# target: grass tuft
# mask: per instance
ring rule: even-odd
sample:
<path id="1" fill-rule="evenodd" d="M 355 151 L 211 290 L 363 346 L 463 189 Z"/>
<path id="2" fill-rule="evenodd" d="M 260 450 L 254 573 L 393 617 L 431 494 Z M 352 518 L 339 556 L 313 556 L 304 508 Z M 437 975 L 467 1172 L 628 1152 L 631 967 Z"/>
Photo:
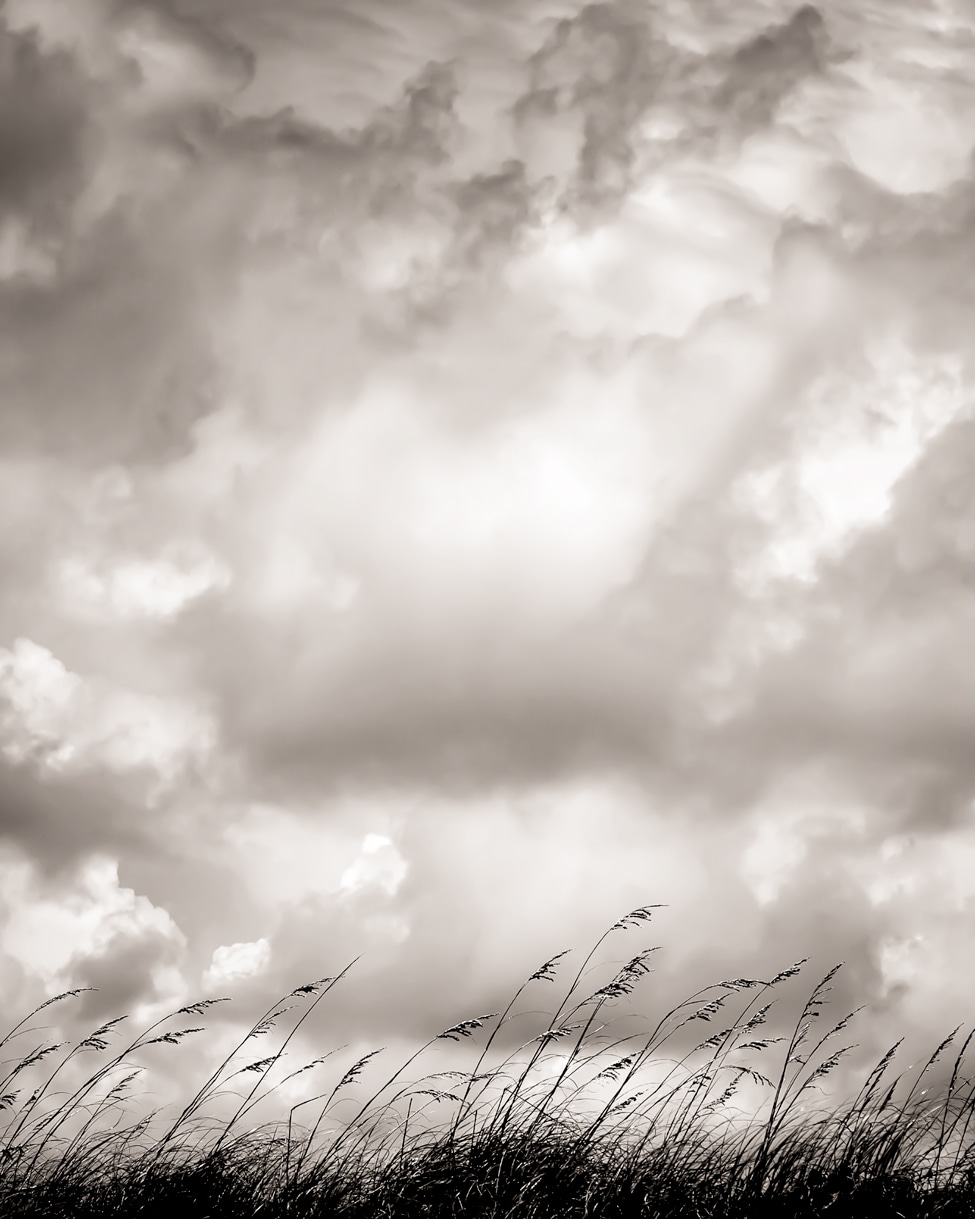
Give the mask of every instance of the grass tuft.
<path id="1" fill-rule="evenodd" d="M 399 1216 L 561 1219 L 650 1217 L 852 1219 L 868 1212 L 923 1219 L 975 1214 L 975 1086 L 965 1064 L 975 1029 L 957 1045 L 960 1027 L 943 1039 L 919 1070 L 892 1076 L 901 1041 L 881 1056 L 851 1100 L 832 1102 L 825 1089 L 856 1044 L 839 1044 L 859 1007 L 816 1034 L 838 964 L 815 985 L 792 1024 L 782 1025 L 776 1005 L 807 961 L 798 961 L 767 980 L 739 977 L 706 987 L 679 1003 L 642 1033 L 614 1033 L 619 1002 L 632 996 L 651 974 L 652 947 L 635 952 L 602 985 L 582 987 L 608 937 L 648 925 L 655 905 L 625 914 L 595 943 L 551 1012 L 519 1007 L 527 989 L 556 981 L 568 951 L 559 952 L 527 977 L 503 1011 L 455 1020 L 367 1090 L 380 1048 L 343 1063 L 341 1046 L 281 1076 L 279 1069 L 295 1036 L 351 969 L 297 987 L 268 1007 L 175 1116 L 156 1110 L 135 1120 L 125 1111 L 149 1068 L 133 1058 L 148 1051 L 150 1058 L 206 1030 L 177 1022 L 204 1016 L 226 997 L 188 1003 L 121 1045 L 122 1016 L 106 1021 L 74 1043 L 40 1041 L 10 1058 L 14 1041 L 38 1035 L 35 1016 L 84 992 L 67 991 L 48 999 L 10 1029 L 0 1044 L 0 1214 L 9 1219 L 148 1219 L 179 1214 L 185 1219 L 395 1219 Z M 330 1069 L 334 1080 L 291 1104 L 277 1120 L 254 1124 L 298 1077 Z M 447 1052 L 471 1058 L 466 1067 L 421 1072 L 424 1055 Z M 241 1064 L 253 1039 L 281 1036 L 279 1049 Z M 99 1063 L 85 1073 L 78 1060 L 91 1053 Z M 715 1029 L 702 1041 L 701 1023 Z"/>

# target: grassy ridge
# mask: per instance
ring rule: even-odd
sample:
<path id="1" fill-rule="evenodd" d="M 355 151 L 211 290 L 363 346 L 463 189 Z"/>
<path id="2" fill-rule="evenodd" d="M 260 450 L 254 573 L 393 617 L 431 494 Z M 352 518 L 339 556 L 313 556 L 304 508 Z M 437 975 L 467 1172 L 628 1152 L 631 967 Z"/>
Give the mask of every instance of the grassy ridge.
<path id="1" fill-rule="evenodd" d="M 276 1079 L 289 1043 L 348 971 L 298 987 L 265 1012 L 176 1115 L 159 1112 L 126 1123 L 125 1106 L 143 1069 L 132 1060 L 147 1047 L 177 1046 L 205 1030 L 197 1021 L 223 1000 L 206 999 L 175 1011 L 119 1048 L 121 1016 L 106 1022 L 72 1045 L 39 1043 L 20 1057 L 10 1056 L 15 1043 L 38 1032 L 35 1017 L 82 992 L 55 995 L 14 1026 L 0 1042 L 0 1215 L 104 1219 L 178 1214 L 186 1219 L 475 1215 L 505 1217 L 659 1216 L 663 1217 L 862 1216 L 870 1207 L 889 1217 L 975 1214 L 975 1085 L 965 1075 L 964 1058 L 973 1034 L 959 1042 L 959 1029 L 937 1046 L 918 1075 L 895 1075 L 896 1045 L 871 1069 L 854 1097 L 832 1110 L 815 1104 L 820 1087 L 853 1047 L 842 1043 L 853 1012 L 832 1024 L 821 1019 L 836 967 L 814 986 L 795 1023 L 773 1038 L 769 1019 L 781 988 L 800 973 L 801 961 L 768 980 L 737 977 L 703 988 L 637 1034 L 615 1037 L 607 1018 L 649 972 L 653 947 L 635 952 L 606 983 L 588 992 L 584 984 L 607 937 L 650 922 L 654 907 L 640 907 L 615 923 L 587 954 L 541 1032 L 524 1042 L 512 1039 L 525 991 L 557 981 L 566 952 L 544 963 L 521 985 L 503 1011 L 466 1019 L 443 1030 L 368 1090 L 363 1084 L 377 1073 L 376 1049 L 343 1068 L 331 1086 L 293 1103 L 282 1120 L 253 1127 L 255 1111 L 302 1074 L 331 1065 L 330 1053 Z M 452 1042 L 471 1051 L 468 1067 L 420 1075 L 422 1057 Z M 279 1050 L 240 1065 L 253 1040 L 281 1034 Z M 78 1075 L 79 1060 L 86 1054 L 98 1055 L 98 1067 Z M 759 1098 L 744 1116 L 737 1105 L 745 1095 Z M 227 1116 L 212 1118 L 217 1103 Z"/>

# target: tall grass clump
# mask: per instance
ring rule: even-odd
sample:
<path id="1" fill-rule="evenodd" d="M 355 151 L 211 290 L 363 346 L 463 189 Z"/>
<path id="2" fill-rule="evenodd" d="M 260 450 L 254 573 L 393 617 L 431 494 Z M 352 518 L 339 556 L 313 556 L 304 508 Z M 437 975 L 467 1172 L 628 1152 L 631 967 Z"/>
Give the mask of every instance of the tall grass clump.
<path id="1" fill-rule="evenodd" d="M 444 1217 L 462 1215 L 518 1219 L 648 1216 L 736 1219 L 782 1216 L 956 1216 L 975 1214 L 975 1088 L 964 1063 L 973 1036 L 956 1029 L 935 1048 L 918 1074 L 894 1071 L 900 1042 L 884 1053 L 851 1097 L 831 1101 L 828 1084 L 854 1046 L 845 1039 L 854 1011 L 833 1022 L 822 1018 L 838 965 L 813 985 L 794 1019 L 781 1019 L 782 997 L 793 996 L 805 959 L 766 979 L 739 977 L 706 986 L 652 1020 L 620 1008 L 652 971 L 653 948 L 636 948 L 611 970 L 598 957 L 604 944 L 650 922 L 656 906 L 637 908 L 609 928 L 574 970 L 561 951 L 534 970 L 500 1012 L 464 1016 L 436 1034 L 398 1065 L 383 1071 L 379 1047 L 350 1061 L 334 1049 L 290 1071 L 283 1070 L 289 1046 L 350 970 L 299 986 L 267 1009 L 178 1111 L 130 1112 L 135 1087 L 167 1055 L 204 1033 L 211 1010 L 227 999 L 203 999 L 171 1013 L 135 1037 L 124 1038 L 124 1016 L 105 1021 L 72 1044 L 45 1040 L 42 1013 L 78 998 L 80 989 L 53 996 L 8 1030 L 0 1044 L 0 1213 L 6 1219 L 153 1219 L 176 1214 L 188 1219 Z M 322 1080 L 309 1097 L 295 1091 L 299 1077 Z M 276 1102 L 278 1117 L 258 1122 Z"/>

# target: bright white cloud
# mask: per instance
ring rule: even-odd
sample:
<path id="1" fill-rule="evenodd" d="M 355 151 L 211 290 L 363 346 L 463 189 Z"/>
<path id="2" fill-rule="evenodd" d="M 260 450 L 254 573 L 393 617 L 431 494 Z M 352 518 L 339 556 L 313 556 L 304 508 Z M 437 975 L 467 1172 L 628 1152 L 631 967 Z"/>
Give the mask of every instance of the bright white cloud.
<path id="1" fill-rule="evenodd" d="M 350 894 L 357 894 L 363 891 L 379 890 L 389 897 L 394 897 L 408 873 L 408 866 L 390 839 L 381 834 L 369 833 L 363 839 L 359 856 L 343 873 L 340 882 L 340 888 Z"/>
<path id="2" fill-rule="evenodd" d="M 208 991 L 246 978 L 251 978 L 265 970 L 271 961 L 271 947 L 266 937 L 253 942 L 221 946 L 214 950 L 210 965 L 203 975 L 203 985 Z"/>
<path id="3" fill-rule="evenodd" d="M 158 794 L 183 774 L 188 767 L 205 760 L 215 744 L 214 726 L 208 716 L 189 704 L 115 687 L 99 678 L 85 679 L 70 670 L 46 648 L 28 639 L 17 639 L 12 649 L 0 649 L 0 727 L 3 753 L 14 763 L 34 762 L 40 769 L 58 772 L 104 768 L 121 773 L 146 770 L 153 776 L 152 792 Z"/>
<path id="4" fill-rule="evenodd" d="M 54 892 L 41 881 L 29 860 L 7 850 L 0 864 L 5 915 L 0 935 L 1 950 L 20 963 L 26 972 L 53 990 L 68 981 L 67 968 L 75 961 L 103 956 L 119 943 L 144 940 L 164 942 L 178 954 L 186 948 L 186 937 L 167 911 L 118 882 L 118 861 L 100 854 L 82 861 L 73 877 Z M 175 977 L 164 969 L 158 971 L 161 982 L 171 987 Z"/>
<path id="5" fill-rule="evenodd" d="M 823 559 L 834 559 L 855 541 L 860 531 L 881 522 L 890 509 L 895 488 L 944 429 L 970 411 L 968 388 L 959 357 L 950 357 L 919 363 L 904 342 L 890 339 L 866 354 L 867 376 L 829 375 L 812 386 L 807 407 L 798 418 L 798 429 L 790 459 L 743 474 L 734 491 L 745 505 L 769 526 L 771 535 L 751 566 L 739 570 L 739 577 L 751 592 L 770 579 L 813 581 Z"/>
<path id="6" fill-rule="evenodd" d="M 970 125 L 975 103 L 965 86 L 932 87 L 930 79 L 919 81 L 915 72 L 901 70 L 900 76 L 883 74 L 870 64 L 862 62 L 846 69 L 862 90 L 860 103 L 837 117 L 837 133 L 856 167 L 887 189 L 902 194 L 942 191 L 967 176 L 973 144 Z"/>
<path id="7" fill-rule="evenodd" d="M 154 559 L 113 559 L 108 563 L 93 563 L 77 557 L 63 560 L 57 570 L 57 582 L 69 613 L 101 614 L 111 618 L 171 619 L 208 592 L 225 589 L 230 581 L 230 575 L 225 566 L 195 544 L 171 546 L 172 555 Z"/>

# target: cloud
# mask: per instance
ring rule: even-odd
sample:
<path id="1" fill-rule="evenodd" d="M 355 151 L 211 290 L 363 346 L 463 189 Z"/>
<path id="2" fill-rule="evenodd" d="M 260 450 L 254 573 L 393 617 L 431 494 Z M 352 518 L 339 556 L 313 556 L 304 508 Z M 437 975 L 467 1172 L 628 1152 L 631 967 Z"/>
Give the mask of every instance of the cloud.
<path id="1" fill-rule="evenodd" d="M 157 780 L 148 797 L 175 781 L 184 769 L 203 759 L 213 745 L 212 729 L 205 718 L 186 707 L 168 707 L 163 701 L 109 688 L 88 686 L 78 675 L 69 671 L 48 650 L 26 639 L 16 640 L 12 651 L 0 650 L 0 693 L 5 704 L 3 719 L 5 756 L 13 763 L 35 762 L 42 770 L 58 772 L 101 767 L 120 772 L 148 770 Z"/>
<path id="2" fill-rule="evenodd" d="M 70 56 L 56 53 L 46 57 L 33 40 L 4 28 L 0 36 L 0 94 L 3 100 L 3 124 L 0 135 L 4 166 L 0 192 L 5 218 L 27 208 L 35 208 L 42 219 L 54 220 L 65 196 L 79 189 L 86 133 L 83 80 Z"/>
<path id="3" fill-rule="evenodd" d="M 5 915 L 2 952 L 52 992 L 91 986 L 97 992 L 86 996 L 72 1018 L 97 1019 L 116 1015 L 133 1005 L 181 998 L 184 984 L 180 970 L 187 939 L 164 909 L 154 906 L 147 898 L 119 885 L 117 860 L 94 854 L 76 872 L 69 883 L 51 887 L 38 877 L 28 860 L 7 851 L 3 862 Z"/>
<path id="4" fill-rule="evenodd" d="M 729 58 L 725 76 L 714 96 L 715 108 L 725 116 L 724 121 L 737 133 L 746 135 L 773 122 L 779 108 L 790 92 L 809 78 L 822 72 L 831 58 L 830 36 L 822 13 L 814 5 L 802 5 L 785 22 L 762 32 L 733 51 Z"/>
<path id="5" fill-rule="evenodd" d="M 205 988 L 214 989 L 259 974 L 269 963 L 271 954 L 268 940 L 264 937 L 251 943 L 237 943 L 230 945 L 221 946 L 214 950 L 210 966 L 204 975 L 203 982 Z"/>
<path id="6" fill-rule="evenodd" d="M 247 77 L 231 67 L 237 51 L 221 47 L 212 34 L 155 6 L 99 4 L 25 6 L 10 4 L 0 34 L 0 87 L 10 93 L 4 166 L 9 182 L 3 232 L 6 271 L 0 291 L 0 308 L 7 340 L 3 372 L 3 429 L 8 449 L 46 450 L 91 460 L 142 458 L 185 442 L 185 427 L 206 410 L 206 380 L 212 366 L 201 324 L 215 263 L 203 202 L 194 185 L 192 129 Z"/>
<path id="7" fill-rule="evenodd" d="M 0 255 L 0 512 L 0 780 L 4 837 L 25 854 L 24 905 L 47 913 L 58 882 L 110 929 L 35 970 L 21 923 L 4 966 L 18 995 L 62 975 L 98 981 L 105 1003 L 158 1004 L 194 981 L 254 998 L 363 959 L 334 1018 L 356 1034 L 424 1036 L 444 1000 L 488 1009 L 512 978 L 649 899 L 681 907 L 671 987 L 686 973 L 781 967 L 807 943 L 851 962 L 845 997 L 877 1000 L 882 1019 L 934 1020 L 918 945 L 938 962 L 970 900 L 950 861 L 975 793 L 967 743 L 970 430 L 971 49 L 960 34 L 897 7 L 682 9 L 618 3 L 500 6 L 472 27 L 468 8 L 241 6 L 8 0 L 0 18 Z"/>
<path id="8" fill-rule="evenodd" d="M 122 618 L 173 618 L 197 599 L 226 585 L 228 576 L 215 559 L 191 542 L 182 547 L 172 546 L 171 554 L 152 560 L 137 558 L 113 562 L 111 566 L 91 564 L 75 556 L 62 562 L 57 572 L 57 584 L 66 606 L 79 613 Z"/>
<path id="9" fill-rule="evenodd" d="M 362 889 L 379 888 L 392 897 L 405 879 L 408 868 L 389 838 L 370 832 L 363 840 L 360 857 L 343 873 L 340 883 L 341 888 L 353 894 Z"/>
<path id="10" fill-rule="evenodd" d="M 581 205 L 597 205 L 604 199 L 619 199 L 627 190 L 634 153 L 631 142 L 634 127 L 653 97 L 659 48 L 654 47 L 648 18 L 632 6 L 590 3 L 577 16 L 560 20 L 548 40 L 530 59 L 530 90 L 516 102 L 514 112 L 525 143 L 525 158 L 533 171 L 553 176 Z"/>

